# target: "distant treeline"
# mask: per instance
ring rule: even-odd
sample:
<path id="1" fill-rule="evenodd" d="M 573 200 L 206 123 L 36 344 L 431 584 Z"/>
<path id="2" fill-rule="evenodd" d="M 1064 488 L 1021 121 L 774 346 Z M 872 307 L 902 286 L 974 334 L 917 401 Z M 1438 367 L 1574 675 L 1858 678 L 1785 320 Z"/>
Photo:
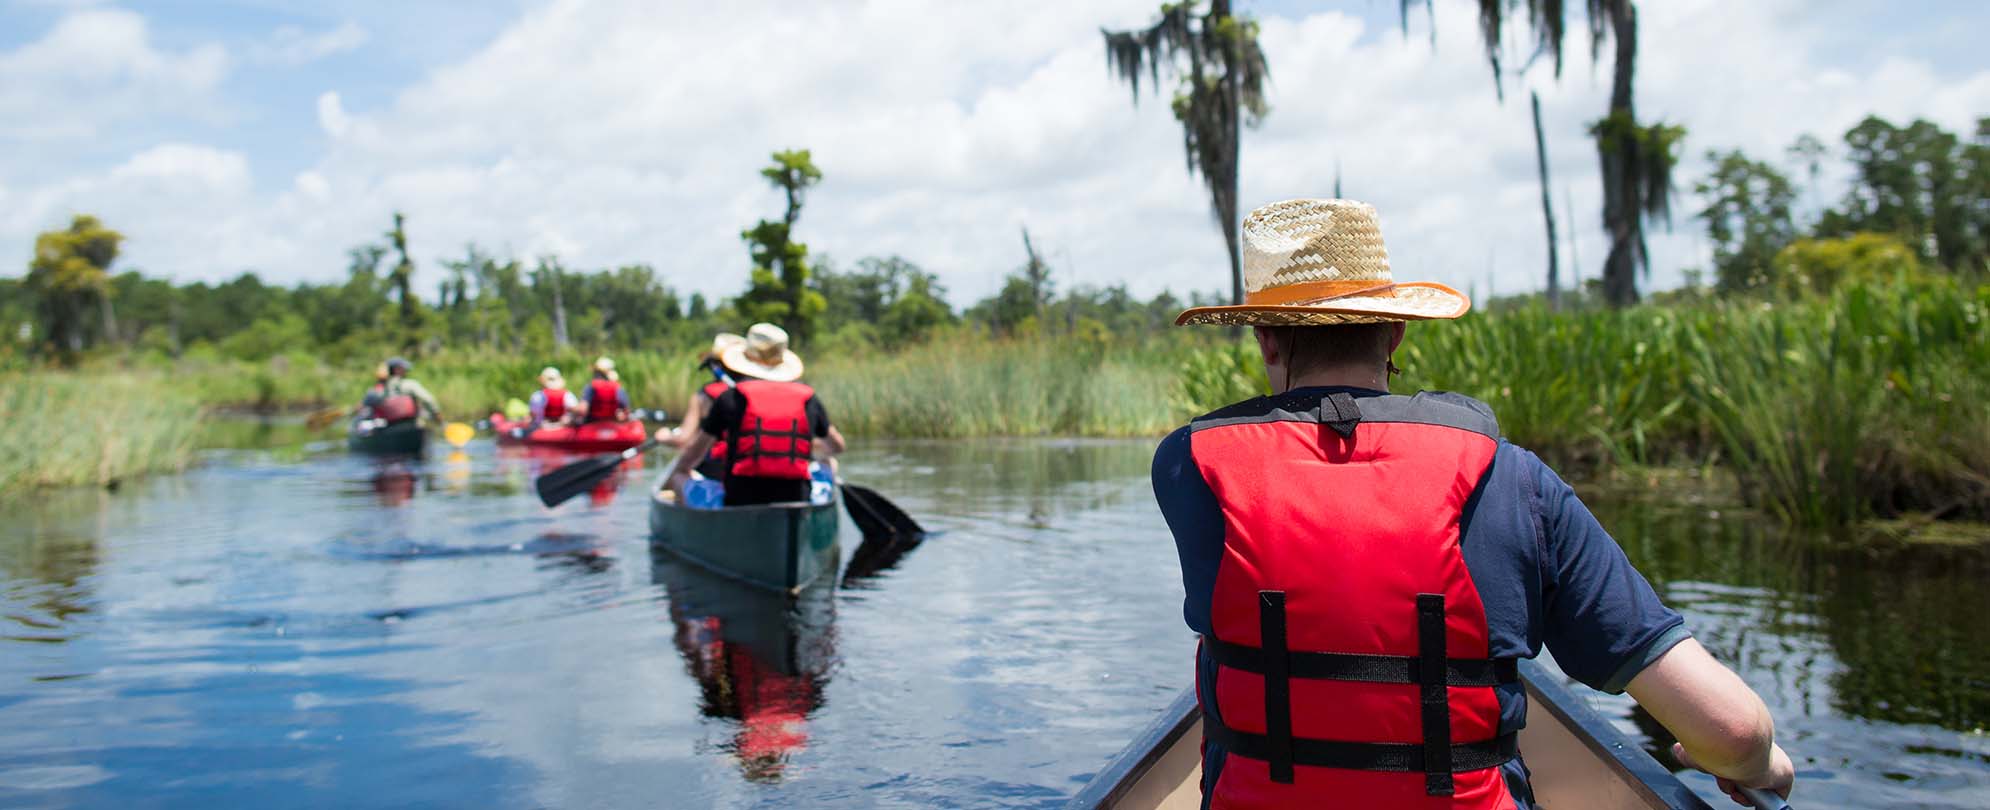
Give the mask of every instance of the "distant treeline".
<path id="1" fill-rule="evenodd" d="M 253 361 L 296 352 L 343 365 L 387 350 L 419 355 L 449 348 L 536 354 L 698 344 L 718 331 L 741 331 L 753 321 L 779 321 L 803 344 L 895 347 L 927 340 L 935 331 L 970 330 L 993 336 L 1044 335 L 1138 338 L 1163 329 L 1185 303 L 1168 292 L 1138 300 L 1123 285 L 1070 288 L 1059 297 L 1051 268 L 1023 230 L 1023 261 L 995 295 L 958 311 L 935 275 L 899 256 L 864 258 L 842 271 L 826 258 L 811 260 L 807 246 L 789 238 L 810 189 L 823 179 L 806 149 L 775 152 L 761 176 L 787 199 L 780 219 L 764 219 L 740 233 L 753 267 L 741 295 L 713 303 L 697 292 L 684 297 L 646 263 L 578 272 L 549 254 L 528 264 L 469 245 L 461 256 L 440 261 L 445 276 L 430 299 L 415 290 L 407 220 L 398 211 L 381 239 L 350 248 L 344 282 L 273 287 L 251 271 L 222 284 L 175 284 L 134 271 L 110 272 L 125 238 L 90 215 L 77 215 L 68 228 L 42 233 L 23 280 L 0 279 L 0 321 L 14 333 L 0 357 L 53 359 L 71 364 L 87 351 L 124 350 L 175 357 L 190 353 Z"/>
<path id="2" fill-rule="evenodd" d="M 842 268 L 790 238 L 810 190 L 823 179 L 806 149 L 777 152 L 760 175 L 786 198 L 785 211 L 740 232 L 751 271 L 740 295 L 715 301 L 677 291 L 649 264 L 576 271 L 550 255 L 527 262 L 472 246 L 438 263 L 443 277 L 431 296 L 415 289 L 407 220 L 397 212 L 381 238 L 349 249 L 344 281 L 275 286 L 248 272 L 228 282 L 175 284 L 134 271 L 112 273 L 124 237 L 90 215 L 76 216 L 67 228 L 41 233 L 23 279 L 0 279 L 0 359 L 72 362 L 87 352 L 130 351 L 175 357 L 191 353 L 252 360 L 299 352 L 342 365 L 390 351 L 421 355 L 447 348 L 531 354 L 697 345 L 719 330 L 739 331 L 752 321 L 778 321 L 808 348 L 898 347 L 926 341 L 937 332 L 1140 340 L 1163 331 L 1181 306 L 1224 301 L 1217 293 L 1137 299 L 1123 285 L 1060 287 L 1055 273 L 1024 229 L 1020 262 L 994 296 L 957 308 L 934 273 L 901 256 L 868 257 Z M 1714 170 L 1694 186 L 1713 253 L 1711 273 L 1689 268 L 1687 289 L 1658 300 L 1739 294 L 1788 296 L 1826 292 L 1843 284 L 1924 272 L 1979 276 L 1990 262 L 1990 117 L 1967 140 L 1924 120 L 1901 126 L 1870 116 L 1845 133 L 1840 154 L 1854 175 L 1843 198 L 1827 206 L 1816 191 L 1830 147 L 1807 135 L 1789 148 L 1781 167 L 1736 151 L 1707 153 Z M 1574 300 L 1578 306 L 1603 300 L 1591 289 Z"/>
<path id="3" fill-rule="evenodd" d="M 253 361 L 288 353 L 307 353 L 341 365 L 390 350 L 429 354 L 444 347 L 530 353 L 689 345 L 708 340 L 713 331 L 742 331 L 747 318 L 731 300 L 710 303 L 701 293 L 681 294 L 645 263 L 584 272 L 568 268 L 551 255 L 526 264 L 470 245 L 461 256 L 439 262 L 446 275 L 431 297 L 410 293 L 404 309 L 390 241 L 353 248 L 344 281 L 277 286 L 250 271 L 224 283 L 176 283 L 130 271 L 106 276 L 83 306 L 45 307 L 45 292 L 20 279 L 0 279 L 0 316 L 10 333 L 5 353 L 16 357 L 121 349 L 178 357 L 189 352 Z M 1029 334 L 1117 335 L 1134 339 L 1163 329 L 1186 303 L 1168 292 L 1140 299 L 1121 285 L 1056 290 L 1048 265 L 1032 253 L 997 294 L 958 310 L 932 273 L 901 257 L 864 258 L 843 269 L 823 258 L 806 280 L 825 305 L 811 323 L 815 344 L 894 347 L 924 340 L 939 330 L 971 330 L 994 336 Z M 71 232 L 98 239 L 105 229 L 92 218 L 80 217 Z"/>

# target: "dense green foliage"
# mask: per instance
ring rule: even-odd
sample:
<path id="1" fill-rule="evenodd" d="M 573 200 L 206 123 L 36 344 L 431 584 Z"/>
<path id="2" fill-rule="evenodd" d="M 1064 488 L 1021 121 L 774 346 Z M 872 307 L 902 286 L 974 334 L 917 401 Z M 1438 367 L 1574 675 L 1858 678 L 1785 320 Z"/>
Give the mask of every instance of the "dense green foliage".
<path id="1" fill-rule="evenodd" d="M 1890 277 L 1923 269 L 1977 276 L 1990 268 L 1990 118 L 1979 119 L 1974 140 L 1966 141 L 1928 121 L 1917 120 L 1903 127 L 1872 115 L 1844 133 L 1844 155 L 1855 175 L 1841 201 L 1818 212 L 1806 228 L 1794 213 L 1803 189 L 1778 167 L 1736 151 L 1708 153 L 1715 170 L 1694 187 L 1705 204 L 1699 214 L 1713 243 L 1716 285 L 1723 292 L 1769 291 L 1785 295 L 1826 291 L 1842 281 Z M 1826 148 L 1818 139 L 1803 135 L 1787 152 L 1804 167 L 1814 188 Z M 1852 276 L 1842 279 L 1818 274 L 1827 265 L 1847 270 Z"/>
<path id="2" fill-rule="evenodd" d="M 774 152 L 771 165 L 761 170 L 762 177 L 785 195 L 786 207 L 782 220 L 761 220 L 742 234 L 753 260 L 749 287 L 736 303 L 742 319 L 751 322 L 779 322 L 795 339 L 807 339 L 812 333 L 817 318 L 828 304 L 809 284 L 808 246 L 792 240 L 792 231 L 800 215 L 807 190 L 821 181 L 822 173 L 812 162 L 808 149 Z"/>
<path id="3" fill-rule="evenodd" d="M 1775 305 L 1742 299 L 1711 299 L 1698 304 L 1555 313 L 1538 304 L 1450 323 L 1413 325 L 1396 362 L 1406 370 L 1397 390 L 1456 390 L 1491 404 L 1507 437 L 1559 465 L 1581 467 L 1607 463 L 1719 464 L 1731 470 L 1742 484 L 1744 498 L 1793 523 L 1843 526 L 1869 517 L 1921 512 L 1943 517 L 1990 518 L 1990 288 L 1925 277 L 1875 285 L 1850 284 L 1832 294 Z M 1207 349 L 1184 363 L 1182 400 L 1192 410 L 1206 410 L 1244 397 L 1264 385 L 1254 347 L 1242 344 Z"/>
<path id="4" fill-rule="evenodd" d="M 124 236 L 103 226 L 96 218 L 79 214 L 66 229 L 44 232 L 37 237 L 34 254 L 23 282 L 23 290 L 33 298 L 33 312 L 45 328 L 47 345 L 55 352 L 71 355 L 98 340 L 115 341 L 118 331 L 114 312 L 108 270 L 118 255 Z"/>

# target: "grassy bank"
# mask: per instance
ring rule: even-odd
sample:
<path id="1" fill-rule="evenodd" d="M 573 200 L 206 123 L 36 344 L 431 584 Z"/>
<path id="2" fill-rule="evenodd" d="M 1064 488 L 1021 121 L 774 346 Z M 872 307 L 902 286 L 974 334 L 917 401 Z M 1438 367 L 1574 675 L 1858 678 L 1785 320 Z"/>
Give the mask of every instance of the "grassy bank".
<path id="1" fill-rule="evenodd" d="M 1555 313 L 1534 306 L 1475 315 L 1456 323 L 1416 325 L 1396 361 L 1407 371 L 1395 387 L 1461 391 L 1492 404 L 1507 436 L 1564 468 L 1670 464 L 1725 468 L 1750 502 L 1792 524 L 1844 525 L 1875 517 L 1990 518 L 1990 288 L 1935 280 L 1776 304 L 1743 298 L 1661 307 Z M 1138 344 L 1068 337 L 997 341 L 961 332 L 900 350 L 808 351 L 809 375 L 840 426 L 850 435 L 937 438 L 1061 435 L 1158 436 L 1196 413 L 1254 395 L 1265 385 L 1254 347 L 1212 330 L 1184 330 Z M 9 392 L 6 443 L 24 448 L 0 484 L 103 481 L 136 470 L 184 465 L 186 446 L 169 427 L 188 419 L 192 401 L 220 408 L 299 408 L 352 403 L 369 379 L 368 368 L 336 368 L 295 354 L 264 363 L 185 359 L 167 367 L 101 365 L 79 376 L 94 380 L 82 400 L 76 375 L 29 373 Z M 444 351 L 419 358 L 415 374 L 437 394 L 450 419 L 476 419 L 529 392 L 539 367 L 554 363 L 579 380 L 593 354 L 535 357 Z M 677 412 L 706 377 L 692 366 L 698 346 L 614 353 L 635 405 Z M 110 404 L 85 431 L 34 399 Z M 110 436 L 101 447 L 79 438 L 45 446 L 33 439 L 60 429 L 68 436 Z"/>
<path id="2" fill-rule="evenodd" d="M 54 486 L 109 485 L 147 473 L 183 470 L 191 460 L 201 411 L 193 398 L 143 377 L 32 374 L 0 376 L 0 469 L 0 494 Z"/>
<path id="3" fill-rule="evenodd" d="M 1396 361 L 1406 370 L 1397 390 L 1453 390 L 1477 397 L 1494 407 L 1506 436 L 1560 466 L 1681 464 L 1722 466 L 1733 473 L 1747 501 L 1793 524 L 1846 525 L 1870 518 L 1916 513 L 1929 517 L 1990 519 L 1990 288 L 1933 280 L 1889 287 L 1846 289 L 1828 297 L 1772 304 L 1756 300 L 1716 300 L 1693 305 L 1563 313 L 1530 307 L 1470 317 L 1455 323 L 1414 326 Z M 1240 345 L 1200 352 L 1184 367 L 1182 398 L 1192 410 L 1216 407 L 1260 386 L 1255 348 Z"/>

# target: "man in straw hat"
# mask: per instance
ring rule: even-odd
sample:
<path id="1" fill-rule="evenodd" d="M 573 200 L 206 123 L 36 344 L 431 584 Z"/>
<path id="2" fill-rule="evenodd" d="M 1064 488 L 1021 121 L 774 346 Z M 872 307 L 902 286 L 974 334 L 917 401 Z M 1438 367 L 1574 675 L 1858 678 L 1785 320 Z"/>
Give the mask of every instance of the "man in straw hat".
<path id="1" fill-rule="evenodd" d="M 1533 454 L 1502 440 L 1488 406 L 1457 394 L 1389 395 L 1388 378 L 1408 321 L 1457 318 L 1470 308 L 1466 297 L 1440 284 L 1394 282 L 1373 207 L 1347 200 L 1292 200 L 1258 208 L 1242 223 L 1245 300 L 1241 305 L 1192 308 L 1177 323 L 1251 325 L 1274 393 L 1202 415 L 1161 442 L 1154 460 L 1152 485 L 1178 548 L 1186 591 L 1185 619 L 1201 636 L 1196 673 L 1205 718 L 1204 787 L 1211 807 L 1532 807 L 1532 792 L 1514 740 L 1527 711 L 1515 664 L 1549 646 L 1565 673 L 1605 692 L 1628 692 L 1681 741 L 1680 761 L 1713 773 L 1732 795 L 1741 785 L 1790 792 L 1792 762 L 1773 741 L 1774 723 L 1760 698 L 1696 642 L 1568 487 Z"/>
<path id="2" fill-rule="evenodd" d="M 612 359 L 604 356 L 597 359 L 593 365 L 592 378 L 581 394 L 585 422 L 622 422 L 628 419 L 630 404 L 627 392 L 620 384 Z"/>
<path id="3" fill-rule="evenodd" d="M 810 465 L 818 440 L 829 454 L 841 453 L 847 446 L 810 386 L 798 382 L 804 370 L 801 358 L 789 349 L 787 332 L 774 324 L 755 323 L 740 342 L 717 348 L 720 361 L 737 381 L 719 392 L 699 423 L 699 435 L 690 441 L 673 465 L 666 481 L 681 499 L 692 469 L 709 455 L 714 444 L 722 440 L 726 446 L 723 473 L 726 505 L 808 501 L 810 492 Z"/>

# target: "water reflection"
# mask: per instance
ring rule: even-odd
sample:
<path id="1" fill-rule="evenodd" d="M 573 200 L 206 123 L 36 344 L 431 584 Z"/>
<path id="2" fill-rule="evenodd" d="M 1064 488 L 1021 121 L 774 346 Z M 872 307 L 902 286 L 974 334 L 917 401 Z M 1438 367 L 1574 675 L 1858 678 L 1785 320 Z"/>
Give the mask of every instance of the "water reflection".
<path id="1" fill-rule="evenodd" d="M 809 717 L 822 707 L 824 690 L 834 659 L 834 576 L 822 577 L 794 597 L 749 586 L 721 577 L 657 547 L 652 550 L 652 580 L 666 589 L 674 643 L 700 690 L 699 709 L 704 716 L 736 722 L 732 740 L 721 747 L 732 756 L 744 778 L 758 782 L 780 781 L 792 757 L 807 747 Z"/>
<path id="2" fill-rule="evenodd" d="M 1194 642 L 1182 624 L 1179 568 L 1146 479 L 1151 442 L 866 442 L 843 471 L 892 499 L 935 534 L 916 547 L 855 543 L 840 584 L 827 578 L 791 606 L 710 576 L 648 545 L 646 499 L 607 493 L 599 504 L 545 509 L 530 495 L 531 477 L 572 457 L 496 451 L 486 442 L 398 467 L 335 451 L 291 462 L 231 451 L 183 476 L 133 482 L 115 495 L 82 490 L 10 505 L 0 533 L 0 806 L 1057 807 L 1186 683 Z M 1990 715 L 1985 556 L 1968 548 L 1865 551 L 1770 534 L 1735 515 L 1593 501 L 1604 521 L 1710 647 L 1766 696 L 1805 778 L 1803 807 L 1980 807 L 1990 784 L 1990 739 L 1975 731 Z M 1664 733 L 1622 699 L 1598 698 L 1601 707 L 1659 751 Z M 639 492 L 650 476 L 625 472 L 618 484 Z"/>

